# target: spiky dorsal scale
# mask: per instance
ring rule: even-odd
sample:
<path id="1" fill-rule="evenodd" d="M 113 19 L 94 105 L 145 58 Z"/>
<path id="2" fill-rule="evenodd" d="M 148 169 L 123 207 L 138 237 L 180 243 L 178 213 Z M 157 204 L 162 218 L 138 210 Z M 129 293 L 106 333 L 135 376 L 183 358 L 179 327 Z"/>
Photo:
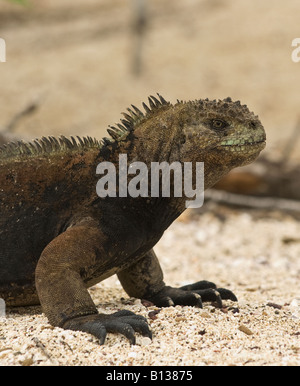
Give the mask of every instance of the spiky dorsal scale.
<path id="1" fill-rule="evenodd" d="M 135 106 L 133 105 L 131 105 L 132 107 L 135 111 L 135 115 L 141 117 L 145 116 L 144 115 L 142 111 Z"/>
<path id="2" fill-rule="evenodd" d="M 99 141 L 90 137 L 85 137 L 81 138 L 77 136 L 76 138 L 72 137 L 68 138 L 63 135 L 57 138 L 53 137 L 43 137 L 40 139 L 36 139 L 31 142 L 25 142 L 21 141 L 5 144 L 0 147 L 0 160 L 16 158 L 23 156 L 28 157 L 32 156 L 47 155 L 67 151 L 71 151 L 90 148 L 100 148 L 104 145 Z"/>
<path id="3" fill-rule="evenodd" d="M 111 127 L 107 129 L 108 134 L 115 140 L 116 140 L 120 137 L 122 132 L 116 128 L 112 126 L 109 126 Z"/>
<path id="4" fill-rule="evenodd" d="M 153 97 L 148 97 L 148 99 L 151 110 L 154 110 L 156 106 L 156 104 L 155 104 L 153 99 L 151 98 Z"/>
<path id="5" fill-rule="evenodd" d="M 142 104 L 146 112 L 147 113 L 151 113 L 151 109 L 147 106 L 145 102 L 142 103 Z"/>
<path id="6" fill-rule="evenodd" d="M 116 124 L 118 129 L 114 126 L 109 126 L 109 129 L 107 129 L 108 134 L 115 140 L 122 138 L 123 139 L 125 138 L 124 133 L 129 133 L 134 131 L 135 127 L 144 120 L 149 118 L 155 113 L 166 106 L 171 106 L 170 102 L 168 102 L 159 94 L 157 94 L 158 98 L 152 96 L 148 96 L 149 106 L 143 101 L 142 105 L 145 111 L 143 113 L 140 109 L 133 105 L 131 105 L 131 108 L 127 108 L 127 112 L 122 113 L 124 119 L 121 119 L 121 123 Z"/>
<path id="7" fill-rule="evenodd" d="M 142 104 L 144 108 L 145 112 L 143 112 L 134 105 L 127 109 L 128 113 L 122 113 L 125 119 L 121 119 L 121 123 L 117 123 L 116 126 L 109 126 L 108 133 L 111 138 L 104 138 L 99 141 L 90 137 L 84 137 L 82 138 L 78 136 L 69 138 L 62 136 L 56 138 L 52 136 L 34 140 L 31 142 L 25 142 L 21 141 L 5 144 L 0 147 L 0 159 L 8 159 L 23 156 L 31 156 L 49 154 L 57 152 L 70 151 L 87 148 L 99 148 L 110 145 L 112 140 L 113 141 L 126 139 L 126 135 L 134 130 L 136 126 L 144 120 L 149 118 L 161 109 L 171 105 L 169 101 L 168 103 L 160 94 L 157 94 L 158 98 L 150 95 L 148 99 L 150 107 L 143 102 Z"/>

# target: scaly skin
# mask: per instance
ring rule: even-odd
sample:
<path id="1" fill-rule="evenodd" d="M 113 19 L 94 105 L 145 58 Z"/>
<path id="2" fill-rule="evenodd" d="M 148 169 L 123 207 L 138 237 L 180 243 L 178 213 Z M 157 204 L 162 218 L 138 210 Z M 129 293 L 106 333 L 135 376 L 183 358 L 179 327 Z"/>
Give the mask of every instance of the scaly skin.
<path id="1" fill-rule="evenodd" d="M 265 145 L 265 132 L 257 117 L 238 102 L 232 102 L 230 98 L 220 101 L 201 100 L 171 104 L 160 97 L 149 97 L 150 108 L 144 104 L 145 114 L 133 106 L 120 124 L 107 130 L 112 137 L 98 141 L 88 138 L 82 139 L 46 138 L 30 143 L 10 144 L 0 149 L 0 296 L 11 306 L 35 304 L 41 303 L 44 312 L 52 325 L 68 329 L 85 331 L 97 336 L 102 344 L 107 332 L 118 332 L 127 336 L 131 343 L 135 343 L 135 331 L 151 337 L 151 333 L 145 319 L 128 311 L 123 311 L 110 315 L 99 314 L 86 288 L 116 273 L 128 295 L 149 300 L 159 306 L 170 306 L 175 304 L 201 306 L 203 301 L 216 301 L 221 307 L 223 299 L 237 300 L 231 291 L 217 288 L 213 283 L 203 281 L 179 288 L 173 288 L 165 285 L 162 272 L 153 248 L 168 227 L 185 209 L 186 197 L 124 197 L 98 197 L 95 189 L 97 181 L 96 166 L 103 161 L 113 162 L 118 169 L 118 154 L 127 154 L 128 162 L 139 161 L 150 167 L 150 162 L 204 162 L 205 189 L 209 188 L 233 168 L 247 164 L 255 160 Z"/>

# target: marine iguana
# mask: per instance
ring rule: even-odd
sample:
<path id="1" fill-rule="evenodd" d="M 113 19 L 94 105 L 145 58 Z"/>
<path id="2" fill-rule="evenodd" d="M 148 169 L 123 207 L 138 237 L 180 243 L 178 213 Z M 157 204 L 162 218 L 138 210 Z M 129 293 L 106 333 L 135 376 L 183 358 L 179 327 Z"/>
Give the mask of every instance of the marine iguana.
<path id="1" fill-rule="evenodd" d="M 131 343 L 135 344 L 135 332 L 151 337 L 151 332 L 145 318 L 124 309 L 112 314 L 99 314 L 87 288 L 116 273 L 128 296 L 149 300 L 158 306 L 186 305 L 202 307 L 202 301 L 216 301 L 221 305 L 223 299 L 237 300 L 230 290 L 218 288 L 212 282 L 202 281 L 178 288 L 165 285 L 161 268 L 153 248 L 168 227 L 185 209 L 186 197 L 124 197 L 99 197 L 95 189 L 97 181 L 96 166 L 106 160 L 117 166 L 119 154 L 127 154 L 128 162 L 140 161 L 149 166 L 151 162 L 204 162 L 205 189 L 212 186 L 231 169 L 254 161 L 265 146 L 265 132 L 258 118 L 238 101 L 234 102 L 229 98 L 218 100 L 177 101 L 174 105 L 159 95 L 149 97 L 149 105 L 143 103 L 144 111 L 132 106 L 117 125 L 107 129 L 110 137 L 99 141 L 91 138 L 44 137 L 29 143 L 21 142 L 6 144 L 0 150 L 0 295 L 9 307 L 40 304 L 50 323 L 54 326 L 91 333 L 104 343 L 107 332 L 121 333 L 127 337 Z"/>

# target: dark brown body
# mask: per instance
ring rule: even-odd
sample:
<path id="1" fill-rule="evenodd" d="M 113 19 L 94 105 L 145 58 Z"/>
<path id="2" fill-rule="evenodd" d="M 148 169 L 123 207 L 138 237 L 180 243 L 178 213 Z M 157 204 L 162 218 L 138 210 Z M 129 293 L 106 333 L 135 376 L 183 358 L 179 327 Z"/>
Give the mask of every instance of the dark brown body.
<path id="1" fill-rule="evenodd" d="M 0 211 L 1 215 L 0 222 L 0 297 L 4 298 L 9 305 L 38 303 L 35 288 L 35 268 L 43 250 L 50 241 L 67 228 L 74 214 L 78 214 L 78 210 L 84 208 L 86 198 L 91 199 L 91 195 L 86 194 L 95 187 L 95 176 L 91 172 L 90 165 L 95 162 L 95 157 L 100 151 L 89 151 L 73 152 L 72 157 L 62 153 L 41 155 L 37 157 L 30 157 L 26 159 L 5 160 L 0 163 Z"/>
<path id="2" fill-rule="evenodd" d="M 69 150 L 69 152 L 49 154 L 35 158 L 5 162 L 0 165 L 0 215 L 0 296 L 10 305 L 21 305 L 38 304 L 35 281 L 35 269 L 45 247 L 59 235 L 75 226 L 83 232 L 87 224 L 101 231 L 101 237 L 98 241 L 100 247 L 105 250 L 106 259 L 100 253 L 91 266 L 82 261 L 82 276 L 87 287 L 94 284 L 130 265 L 137 258 L 152 248 L 162 235 L 166 224 L 149 214 L 149 219 L 142 209 L 146 199 L 133 200 L 117 198 L 99 198 L 96 193 L 96 166 L 101 161 L 100 149 Z"/>

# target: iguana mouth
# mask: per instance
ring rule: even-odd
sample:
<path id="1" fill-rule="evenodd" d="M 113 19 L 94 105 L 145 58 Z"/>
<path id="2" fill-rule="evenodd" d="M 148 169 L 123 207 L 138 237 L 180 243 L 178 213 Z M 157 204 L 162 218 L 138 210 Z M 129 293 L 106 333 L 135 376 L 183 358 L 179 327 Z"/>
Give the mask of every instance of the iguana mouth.
<path id="1" fill-rule="evenodd" d="M 261 150 L 266 146 L 266 142 L 265 138 L 262 138 L 258 140 L 254 140 L 246 139 L 248 140 L 239 139 L 235 140 L 233 139 L 229 139 L 225 141 L 222 142 L 219 147 L 223 148 L 227 148 L 227 150 L 234 151 L 241 151 L 253 149 L 254 150 Z"/>

